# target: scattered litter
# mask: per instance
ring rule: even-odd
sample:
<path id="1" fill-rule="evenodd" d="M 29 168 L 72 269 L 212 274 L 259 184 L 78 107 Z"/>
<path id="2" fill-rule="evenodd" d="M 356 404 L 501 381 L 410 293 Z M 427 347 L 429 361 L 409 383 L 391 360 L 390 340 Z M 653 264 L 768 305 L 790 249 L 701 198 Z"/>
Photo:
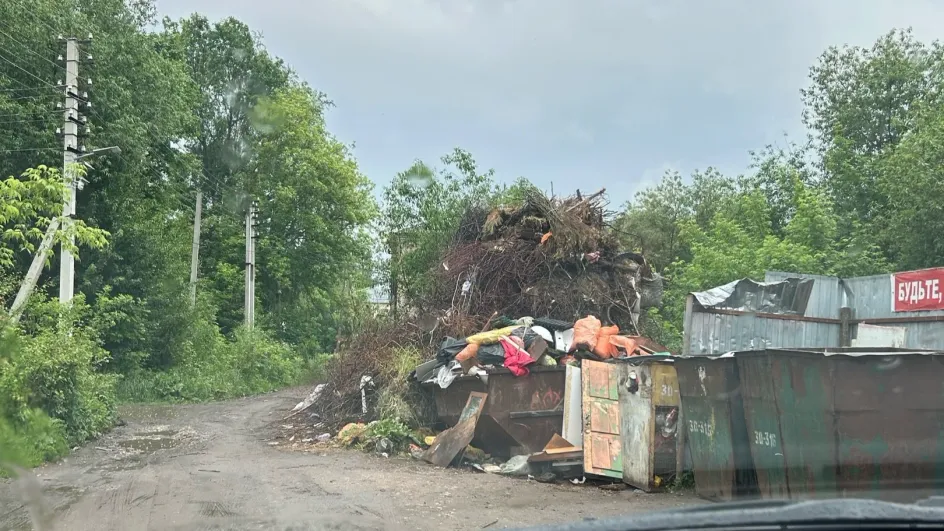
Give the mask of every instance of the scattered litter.
<path id="1" fill-rule="evenodd" d="M 345 446 L 350 446 L 359 440 L 365 433 L 367 429 L 367 425 L 362 423 L 349 423 L 342 428 L 337 434 L 336 438 L 339 443 Z"/>
<path id="2" fill-rule="evenodd" d="M 326 442 L 330 441 L 331 437 L 331 433 L 322 433 L 314 438 L 315 441 L 320 442 Z M 310 441 L 313 439 L 308 439 L 306 440 Z"/>
<path id="3" fill-rule="evenodd" d="M 507 475 L 520 476 L 525 476 L 529 475 L 530 469 L 528 461 L 529 455 L 519 455 L 513 457 L 500 466 L 500 473 Z"/>
<path id="4" fill-rule="evenodd" d="M 394 446 L 393 442 L 389 439 L 384 437 L 376 441 L 375 451 L 380 454 L 384 457 L 388 457 L 390 453 L 394 452 Z"/>
<path id="5" fill-rule="evenodd" d="M 495 520 L 493 521 L 488 523 L 482 526 L 482 529 L 484 529 L 492 526 L 493 525 L 498 523 L 499 521 L 500 520 Z"/>
<path id="6" fill-rule="evenodd" d="M 580 478 L 574 478 L 570 480 L 572 484 L 577 485 L 583 484 L 586 482 L 586 478 L 587 477 L 583 476 Z"/>
<path id="7" fill-rule="evenodd" d="M 301 402 L 299 402 L 285 418 L 285 420 L 307 409 L 316 402 L 327 384 L 322 383 L 315 386 L 314 390 Z"/>

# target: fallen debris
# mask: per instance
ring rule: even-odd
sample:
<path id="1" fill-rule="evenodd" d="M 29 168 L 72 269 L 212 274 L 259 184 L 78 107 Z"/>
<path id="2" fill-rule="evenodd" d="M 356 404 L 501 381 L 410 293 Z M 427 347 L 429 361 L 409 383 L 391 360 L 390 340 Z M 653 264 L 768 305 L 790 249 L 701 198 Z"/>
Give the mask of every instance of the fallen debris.
<path id="1" fill-rule="evenodd" d="M 424 460 L 438 466 L 445 467 L 450 465 L 459 453 L 467 447 L 473 438 L 478 419 L 484 406 L 487 395 L 483 393 L 474 392 L 469 395 L 466 405 L 456 426 L 446 430 L 438 435 L 433 443 L 423 455 Z"/>

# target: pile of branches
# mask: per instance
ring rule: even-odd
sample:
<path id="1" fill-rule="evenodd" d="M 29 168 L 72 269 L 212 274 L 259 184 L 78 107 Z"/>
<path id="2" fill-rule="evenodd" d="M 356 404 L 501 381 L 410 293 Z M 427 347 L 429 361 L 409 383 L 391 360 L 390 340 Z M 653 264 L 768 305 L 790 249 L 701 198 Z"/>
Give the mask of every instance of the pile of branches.
<path id="1" fill-rule="evenodd" d="M 359 332 L 341 341 L 325 369 L 325 388 L 306 411 L 311 420 L 334 432 L 349 422 L 359 422 L 381 418 L 399 417 L 410 425 L 428 425 L 432 415 L 427 395 L 408 376 L 418 363 L 432 356 L 434 351 L 433 342 L 440 340 L 413 323 L 400 323 L 384 319 L 367 320 Z M 367 413 L 363 409 L 366 396 Z"/>
<path id="2" fill-rule="evenodd" d="M 639 309 L 660 302 L 644 299 L 645 295 L 662 292 L 643 285 L 657 281 L 641 254 L 621 252 L 616 236 L 606 228 L 606 199 L 604 190 L 585 196 L 579 194 L 563 198 L 549 197 L 536 189 L 531 189 L 520 206 L 497 208 L 485 214 L 477 208 L 465 213 L 453 243 L 434 272 L 435 285 L 423 307 L 439 309 L 445 323 L 466 332 L 475 332 L 493 312 L 510 316 L 548 317 L 570 322 L 591 314 L 630 332 L 636 329 Z"/>

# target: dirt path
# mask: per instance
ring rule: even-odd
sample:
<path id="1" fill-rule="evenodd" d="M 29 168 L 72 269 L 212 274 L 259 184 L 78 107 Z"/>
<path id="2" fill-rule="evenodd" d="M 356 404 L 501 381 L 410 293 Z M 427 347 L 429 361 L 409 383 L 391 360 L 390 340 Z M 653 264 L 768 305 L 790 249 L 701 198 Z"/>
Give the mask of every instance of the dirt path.
<path id="1" fill-rule="evenodd" d="M 670 508 L 698 502 L 691 496 L 604 491 L 595 487 L 545 484 L 493 475 L 438 468 L 408 459 L 386 459 L 353 451 L 320 448 L 311 453 L 282 450 L 268 442 L 269 423 L 292 407 L 308 391 L 296 389 L 253 398 L 208 404 L 179 406 L 131 406 L 121 411 L 128 424 L 76 452 L 61 463 L 35 469 L 36 488 L 0 481 L 0 529 L 30 529 L 29 507 L 41 509 L 34 501 L 40 499 L 55 530 L 92 530 L 239 529 L 468 529 L 513 527 Z M 37 491 L 43 492 L 26 496 L 34 503 L 24 504 L 24 492 Z"/>

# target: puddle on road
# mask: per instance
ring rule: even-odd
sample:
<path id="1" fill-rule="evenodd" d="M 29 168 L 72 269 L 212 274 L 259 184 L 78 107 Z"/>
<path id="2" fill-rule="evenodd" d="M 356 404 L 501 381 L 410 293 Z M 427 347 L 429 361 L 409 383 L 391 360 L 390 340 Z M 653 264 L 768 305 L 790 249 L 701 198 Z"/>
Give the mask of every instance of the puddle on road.
<path id="1" fill-rule="evenodd" d="M 192 437 L 193 433 L 184 433 L 179 430 L 173 429 L 165 425 L 158 425 L 145 428 L 140 428 L 135 432 L 127 436 L 127 438 L 117 441 L 117 446 L 128 453 L 139 454 L 150 454 L 162 450 L 170 449 L 179 446 L 187 439 Z"/>
<path id="2" fill-rule="evenodd" d="M 172 437 L 159 437 L 147 436 L 149 437 L 137 438 L 127 440 L 119 441 L 118 445 L 124 448 L 144 453 L 152 453 L 158 450 L 173 448 L 180 442 Z"/>

